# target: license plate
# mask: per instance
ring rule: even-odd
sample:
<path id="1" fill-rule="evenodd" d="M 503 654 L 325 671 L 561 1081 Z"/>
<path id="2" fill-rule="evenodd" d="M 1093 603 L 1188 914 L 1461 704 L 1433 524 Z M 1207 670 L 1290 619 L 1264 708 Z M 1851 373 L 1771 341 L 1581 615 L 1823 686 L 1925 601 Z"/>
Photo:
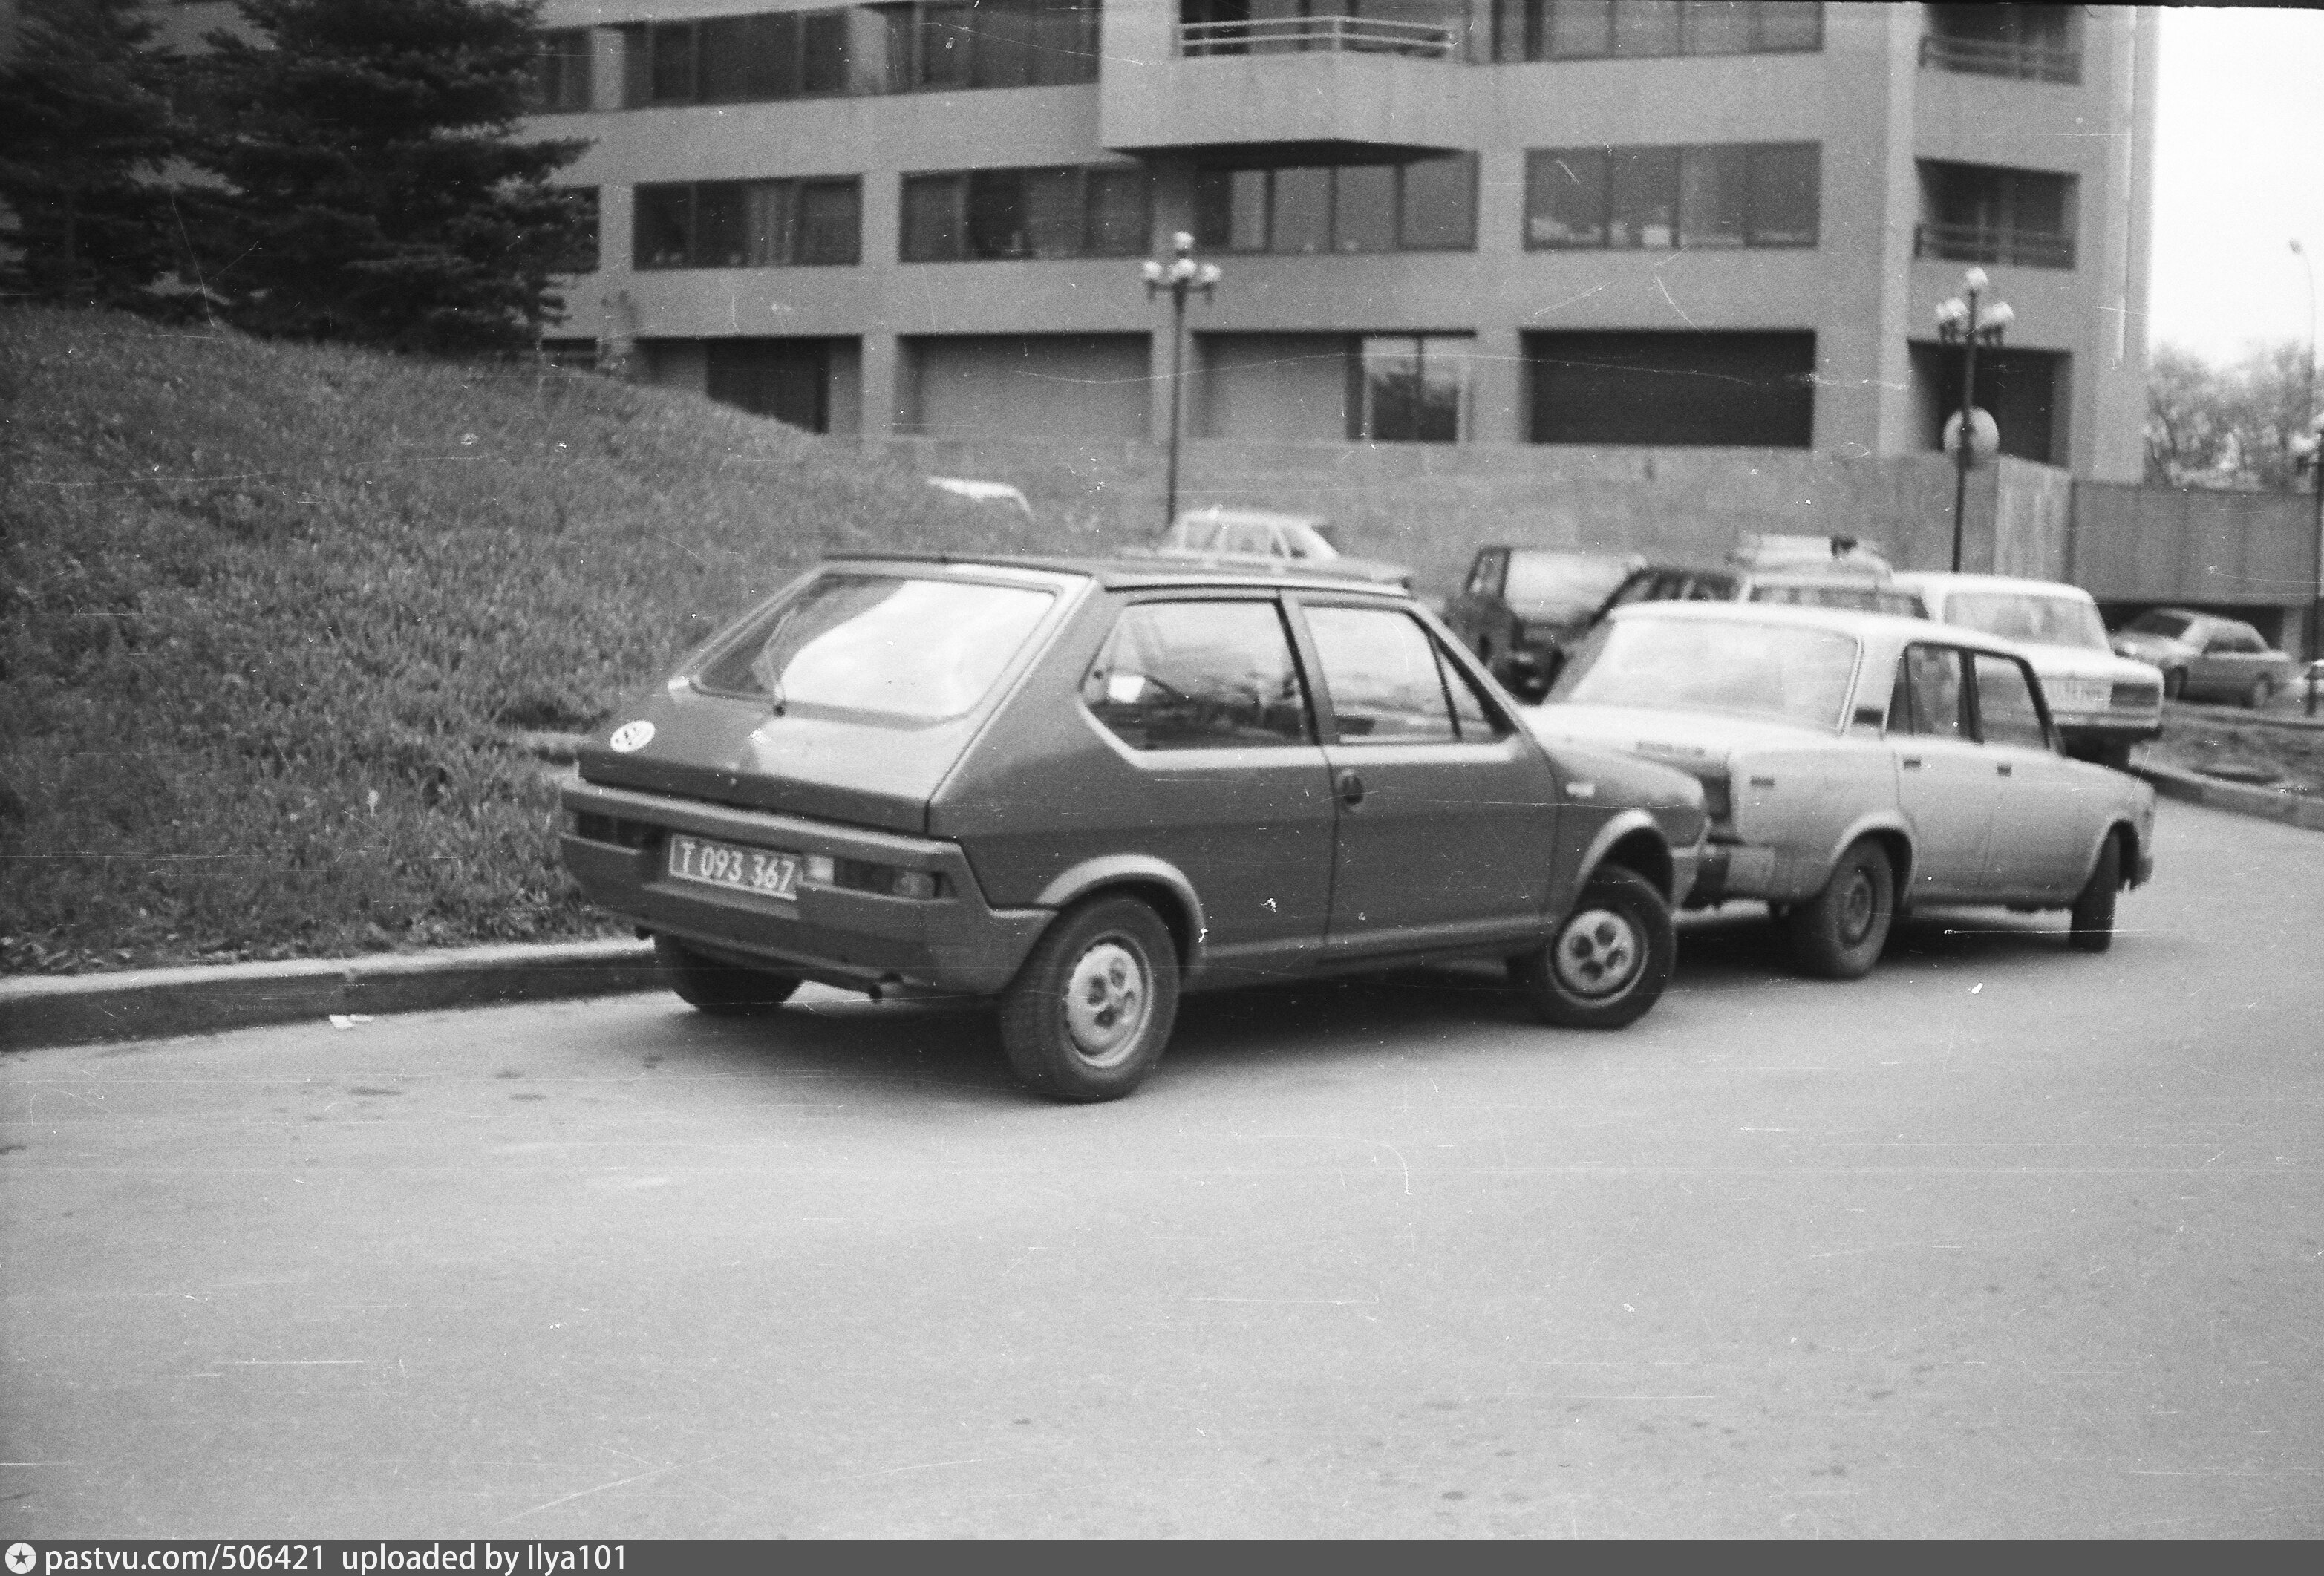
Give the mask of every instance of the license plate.
<path id="1" fill-rule="evenodd" d="M 667 873 L 674 879 L 786 899 L 795 899 L 799 869 L 799 857 L 789 853 L 748 848 L 681 835 L 672 835 L 669 841 Z"/>
<path id="2" fill-rule="evenodd" d="M 2107 709 L 2111 700 L 2112 684 L 2105 680 L 2067 679 L 2057 681 L 2051 690 L 2052 704 L 2056 708 L 2079 712 Z"/>

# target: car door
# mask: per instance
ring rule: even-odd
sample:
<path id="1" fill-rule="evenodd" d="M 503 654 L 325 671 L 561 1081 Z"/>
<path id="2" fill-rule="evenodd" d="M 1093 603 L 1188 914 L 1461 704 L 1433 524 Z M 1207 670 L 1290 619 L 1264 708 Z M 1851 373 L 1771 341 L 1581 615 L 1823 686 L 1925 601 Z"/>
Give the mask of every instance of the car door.
<path id="1" fill-rule="evenodd" d="M 1507 656 L 1508 648 L 1508 622 L 1502 598 L 1510 557 L 1508 548 L 1492 548 L 1479 550 L 1462 594 L 1448 610 L 1446 622 L 1457 637 L 1483 660 L 1489 662 Z"/>
<path id="2" fill-rule="evenodd" d="M 1554 789 L 1548 763 L 1526 733 L 1468 678 L 1409 609 L 1394 605 L 1360 605 L 1304 595 L 1297 600 L 1326 723 L 1323 751 L 1333 776 L 1337 811 L 1330 935 L 1334 948 L 1388 951 L 1441 945 L 1462 935 L 1508 930 L 1537 918 L 1546 902 L 1555 827 Z"/>
<path id="3" fill-rule="evenodd" d="M 1906 647 L 1898 662 L 1886 740 L 1895 762 L 1899 807 L 1914 832 L 1914 854 L 1909 897 L 1913 902 L 1974 896 L 1984 885 L 1987 847 L 1997 781 L 1993 764 L 1975 737 L 1969 696 L 1969 652 L 1957 647 L 1928 641 Z"/>
<path id="4" fill-rule="evenodd" d="M 1204 905 L 1206 953 L 1212 968 L 1259 967 L 1314 950 L 1327 930 L 1336 815 L 1326 762 L 1279 605 L 1270 594 L 1250 594 L 1140 599 L 1124 609 L 1083 683 L 1083 700 L 1094 719 L 1117 741 L 1138 774 L 1136 806 L 1123 807 L 1133 825 L 1110 833 L 1123 849 L 1158 857 L 1191 880 Z"/>
<path id="5" fill-rule="evenodd" d="M 2055 751 L 2050 731 L 2036 700 L 2038 677 L 2019 659 L 1982 651 L 1973 656 L 1975 708 L 1979 739 L 1995 774 L 1995 795 L 1982 888 L 1985 895 L 2000 898 L 2070 896 L 2081 886 L 2090 850 L 2096 846 L 2096 806 L 2079 779 L 2081 770 Z"/>

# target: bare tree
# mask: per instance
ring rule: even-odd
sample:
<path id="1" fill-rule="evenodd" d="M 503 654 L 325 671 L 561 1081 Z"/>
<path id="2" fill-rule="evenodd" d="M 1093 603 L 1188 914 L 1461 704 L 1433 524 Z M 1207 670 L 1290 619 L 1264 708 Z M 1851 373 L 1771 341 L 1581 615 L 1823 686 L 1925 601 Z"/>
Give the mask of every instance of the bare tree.
<path id="1" fill-rule="evenodd" d="M 2145 431 L 2148 483 L 2158 485 L 2296 492 L 2303 486 L 2299 461 L 2310 426 L 2314 382 L 2309 368 L 2307 346 L 2286 341 L 2255 349 L 2229 367 L 2218 367 L 2175 346 L 2160 346 L 2151 362 Z"/>

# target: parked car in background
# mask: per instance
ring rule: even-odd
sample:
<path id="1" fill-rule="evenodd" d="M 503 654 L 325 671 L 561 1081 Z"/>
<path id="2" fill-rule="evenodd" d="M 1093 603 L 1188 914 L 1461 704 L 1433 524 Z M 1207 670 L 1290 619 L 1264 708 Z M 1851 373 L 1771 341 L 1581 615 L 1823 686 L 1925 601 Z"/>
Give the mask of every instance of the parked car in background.
<path id="1" fill-rule="evenodd" d="M 931 475 L 927 480 L 929 485 L 973 502 L 996 506 L 1019 514 L 1028 521 L 1035 518 L 1030 504 L 1022 491 L 1012 484 L 982 480 Z"/>
<path id="2" fill-rule="evenodd" d="M 2117 893 L 2152 874 L 2154 790 L 2136 779 L 2062 756 L 2034 668 L 2018 647 L 1962 627 L 1843 610 L 1729 604 L 1647 604 L 1618 609 L 1578 648 L 1546 703 L 1527 712 L 1528 725 L 1547 743 L 1610 746 L 1689 770 L 1704 783 L 1712 837 L 1691 903 L 1760 899 L 1784 926 L 1799 964 L 1812 973 L 1843 979 L 1865 974 L 1880 956 L 1895 915 L 1923 904 L 2004 904 L 2019 909 L 2068 909 L 2071 945 L 2093 952 L 2110 946 Z"/>
<path id="3" fill-rule="evenodd" d="M 1443 609 L 1443 619 L 1457 638 L 1520 697 L 1537 698 L 1545 689 L 1563 652 L 1623 578 L 1644 562 L 1636 556 L 1495 544 L 1478 549 L 1462 591 Z"/>
<path id="4" fill-rule="evenodd" d="M 1416 579 L 1409 566 L 1346 555 L 1340 548 L 1332 525 L 1323 518 L 1267 511 L 1213 506 L 1181 513 L 1149 551 L 1174 558 L 1194 558 L 1217 567 L 1284 571 L 1297 570 L 1414 588 Z"/>
<path id="5" fill-rule="evenodd" d="M 2163 694 L 2170 698 L 2232 700 L 2257 710 L 2297 681 L 2299 666 L 2293 658 L 2271 645 L 2252 624 L 2232 619 L 2170 607 L 2144 612 L 2112 636 L 2110 648 L 2119 656 L 2153 665 L 2162 671 Z"/>
<path id="6" fill-rule="evenodd" d="M 2093 596 L 2080 587 L 2055 582 L 1983 575 L 1905 571 L 1895 581 L 1921 595 L 1930 617 L 2013 641 L 2023 649 L 2042 678 L 2046 700 L 2070 755 L 2120 769 L 2126 767 L 2132 745 L 2160 734 L 2163 681 L 2152 667 L 2115 655 Z"/>
<path id="7" fill-rule="evenodd" d="M 936 992 L 996 1000 L 1006 1054 L 1026 1083 L 1063 1101 L 1117 1099 L 1147 1076 L 1169 1037 L 1180 991 L 1455 957 L 1500 958 L 1538 1016 L 1555 1025 L 1615 1028 L 1647 1011 L 1665 985 L 1675 948 L 1670 910 L 1691 889 L 1707 827 L 1702 788 L 1691 777 L 1619 754 L 1536 742 L 1506 693 L 1405 592 L 1318 576 L 1212 570 L 1181 561 L 899 555 L 839 558 L 810 572 L 719 635 L 578 751 L 578 779 L 563 788 L 562 858 L 591 900 L 650 933 L 671 987 L 706 1012 L 771 1009 L 809 979 L 872 994 Z"/>
<path id="8" fill-rule="evenodd" d="M 1837 607 L 1920 617 L 1925 613 L 1916 594 L 1899 586 L 1889 564 L 1874 549 L 1850 537 L 1750 536 L 1730 551 L 1726 566 L 1648 565 L 1635 570 L 1611 593 L 1600 611 L 1648 601 L 1746 601 Z"/>

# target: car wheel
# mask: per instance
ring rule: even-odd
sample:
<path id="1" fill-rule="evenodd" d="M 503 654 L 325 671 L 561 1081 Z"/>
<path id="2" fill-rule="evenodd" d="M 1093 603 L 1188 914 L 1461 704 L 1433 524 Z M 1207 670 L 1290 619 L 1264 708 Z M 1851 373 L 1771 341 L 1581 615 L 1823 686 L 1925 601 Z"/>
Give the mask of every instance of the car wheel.
<path id="1" fill-rule="evenodd" d="M 2120 888 L 2122 846 L 2119 835 L 2109 832 L 2101 847 L 2090 876 L 2070 908 L 2069 945 L 2076 950 L 2100 954 L 2109 949 L 2113 939 L 2115 909 Z"/>
<path id="2" fill-rule="evenodd" d="M 1653 1006 L 1666 987 L 1675 953 L 1674 928 L 1668 906 L 1651 882 L 1627 869 L 1607 867 L 1594 875 L 1547 946 L 1508 960 L 1509 973 L 1538 1017 L 1554 1026 L 1582 1028 L 1618 1028 L 1635 1021 Z"/>
<path id="3" fill-rule="evenodd" d="M 1809 972 L 1826 978 L 1853 980 L 1870 972 L 1885 945 L 1895 914 L 1895 873 L 1886 852 L 1871 839 L 1860 839 L 1843 852 L 1824 888 L 1812 898 L 1794 906 L 1787 918 L 1790 943 L 1798 963 Z"/>
<path id="4" fill-rule="evenodd" d="M 2185 669 L 2175 668 L 2165 671 L 2163 682 L 2164 697 L 2175 701 L 2183 697 L 2187 681 L 2187 675 Z"/>
<path id="5" fill-rule="evenodd" d="M 2267 705 L 2273 697 L 2274 687 L 2273 680 L 2264 674 L 2255 679 L 2245 696 L 2245 704 L 2248 708 L 2255 711 L 2263 709 Z"/>
<path id="6" fill-rule="evenodd" d="M 1096 1102 L 1130 1094 L 1149 1073 L 1171 1035 L 1179 992 L 1178 965 L 1170 934 L 1152 908 L 1133 898 L 1100 898 L 1069 910 L 1050 925 L 1001 1000 L 1001 1026 L 1005 1052 L 1019 1078 L 1037 1092 L 1060 1101 Z"/>
<path id="7" fill-rule="evenodd" d="M 718 962 L 694 951 L 671 937 L 657 935 L 653 945 L 663 979 L 678 996 L 698 1010 L 717 1016 L 742 1016 L 770 1010 L 782 1004 L 797 991 L 802 982 L 797 977 Z"/>

